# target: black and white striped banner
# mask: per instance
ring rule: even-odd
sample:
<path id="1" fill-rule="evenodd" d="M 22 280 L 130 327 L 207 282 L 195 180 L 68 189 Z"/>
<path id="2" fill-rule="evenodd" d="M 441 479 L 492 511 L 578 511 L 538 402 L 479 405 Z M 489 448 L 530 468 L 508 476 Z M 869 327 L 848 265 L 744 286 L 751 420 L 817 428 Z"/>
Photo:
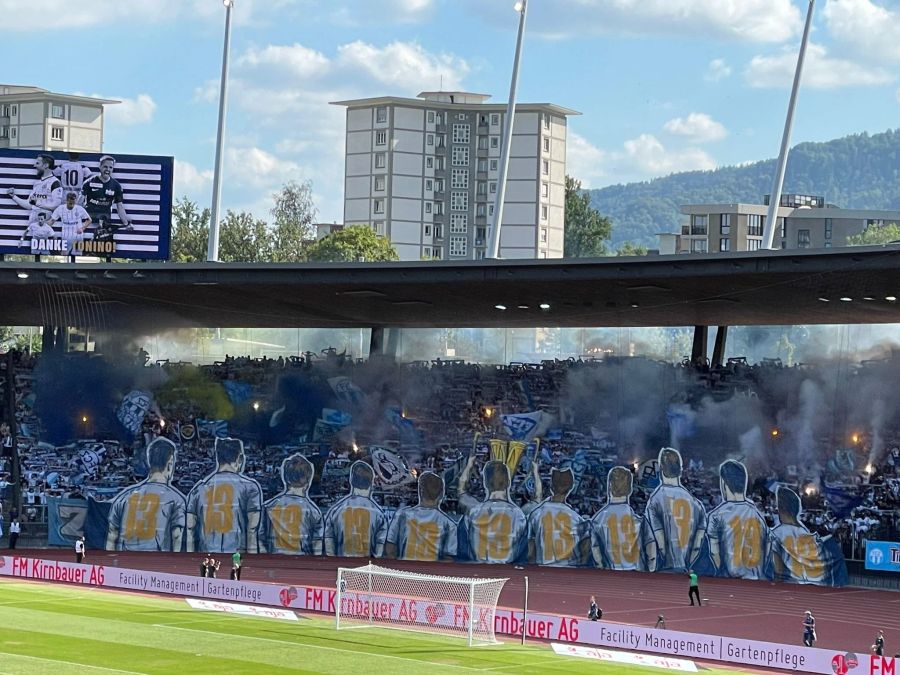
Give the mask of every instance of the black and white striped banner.
<path id="1" fill-rule="evenodd" d="M 165 260 L 169 258 L 174 158 L 168 157 L 103 153 L 79 153 L 77 161 L 96 176 L 100 157 L 108 154 L 114 157 L 116 162 L 112 176 L 122 187 L 125 211 L 133 226 L 130 231 L 117 231 L 114 236 L 114 251 L 88 254 L 135 259 Z M 26 200 L 37 177 L 34 167 L 36 156 L 46 154 L 53 156 L 57 163 L 71 161 L 69 153 L 54 151 L 47 152 L 13 149 L 0 149 L 0 253 L 33 254 L 31 242 L 25 235 L 30 213 L 15 202 L 7 193 L 7 188 L 14 188 L 17 196 Z M 113 206 L 111 223 L 115 225 L 119 223 L 117 209 Z M 88 229 L 89 236 L 95 228 L 95 224 Z M 60 237 L 59 227 L 53 237 Z"/>

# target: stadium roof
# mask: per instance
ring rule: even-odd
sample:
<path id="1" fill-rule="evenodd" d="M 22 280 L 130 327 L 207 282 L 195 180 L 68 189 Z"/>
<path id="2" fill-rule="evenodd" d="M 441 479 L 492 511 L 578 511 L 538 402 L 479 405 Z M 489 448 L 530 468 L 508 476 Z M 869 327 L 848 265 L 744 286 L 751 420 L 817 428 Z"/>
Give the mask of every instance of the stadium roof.
<path id="1" fill-rule="evenodd" d="M 346 327 L 623 326 L 756 325 L 854 323 L 900 323 L 900 287 L 900 245 L 825 250 L 564 260 L 515 260 L 467 262 L 420 262 L 349 264 L 181 264 L 166 263 L 74 264 L 0 262 L 0 325 L 99 325 L 157 330 L 182 326 L 225 327 Z"/>

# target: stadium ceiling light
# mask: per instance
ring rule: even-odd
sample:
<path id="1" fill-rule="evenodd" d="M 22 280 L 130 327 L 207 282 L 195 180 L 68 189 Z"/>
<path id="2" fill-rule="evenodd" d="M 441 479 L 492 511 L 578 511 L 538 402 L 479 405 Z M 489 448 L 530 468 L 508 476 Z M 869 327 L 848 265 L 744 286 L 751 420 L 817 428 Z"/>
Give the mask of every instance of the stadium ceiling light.
<path id="1" fill-rule="evenodd" d="M 897 298 L 896 296 L 890 295 L 885 297 L 885 300 L 889 302 L 896 302 Z"/>
<path id="2" fill-rule="evenodd" d="M 234 6 L 234 0 L 223 0 L 223 5 L 228 8 L 229 8 Z"/>
<path id="3" fill-rule="evenodd" d="M 29 273 L 25 271 L 18 271 L 17 273 L 17 277 L 24 280 L 29 278 Z"/>
<path id="4" fill-rule="evenodd" d="M 550 309 L 550 304 L 548 303 L 541 303 L 539 306 L 541 310 L 545 310 L 545 311 Z"/>
<path id="5" fill-rule="evenodd" d="M 845 302 L 852 302 L 852 298 L 847 296 L 844 296 L 840 298 L 840 301 Z"/>
<path id="6" fill-rule="evenodd" d="M 639 303 L 633 302 L 629 304 L 631 308 L 638 308 L 640 307 Z"/>
<path id="7" fill-rule="evenodd" d="M 495 309 L 503 311 L 507 309 L 507 308 L 505 305 L 501 304 L 496 304 L 495 307 Z"/>
<path id="8" fill-rule="evenodd" d="M 514 8 L 515 11 L 520 13 L 524 10 L 525 6 L 525 0 L 521 0 L 517 2 L 516 2 L 513 8 Z"/>
<path id="9" fill-rule="evenodd" d="M 822 302 L 826 302 L 826 303 L 830 301 L 828 298 L 823 297 L 819 297 L 818 300 Z"/>
<path id="10" fill-rule="evenodd" d="M 525 304 L 521 304 L 517 305 L 518 310 L 519 309 L 525 310 L 529 309 L 529 306 Z"/>
<path id="11" fill-rule="evenodd" d="M 867 301 L 873 301 L 876 299 L 873 295 L 869 294 L 862 296 L 862 300 Z"/>

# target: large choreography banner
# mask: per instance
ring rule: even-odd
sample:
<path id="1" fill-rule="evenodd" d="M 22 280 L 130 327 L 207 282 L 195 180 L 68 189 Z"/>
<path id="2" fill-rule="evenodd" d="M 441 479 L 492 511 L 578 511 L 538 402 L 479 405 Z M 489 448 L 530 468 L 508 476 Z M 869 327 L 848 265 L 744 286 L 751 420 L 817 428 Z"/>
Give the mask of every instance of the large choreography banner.
<path id="1" fill-rule="evenodd" d="M 524 630 L 526 637 L 570 644 L 574 643 L 651 653 L 826 675 L 845 675 L 895 672 L 896 659 L 872 654 L 839 651 L 621 624 L 546 613 L 529 612 L 526 618 L 521 610 L 499 607 L 493 617 L 495 633 L 519 638 Z M 113 567 L 6 556 L 0 556 L 0 576 L 157 593 L 279 607 L 295 610 L 335 614 L 336 589 L 308 586 L 287 586 L 271 583 L 232 581 Z M 345 593 L 341 598 L 344 613 L 354 612 L 366 617 L 371 612 L 398 620 L 452 626 L 467 626 L 471 620 L 488 620 L 489 611 L 480 617 L 469 617 L 466 604 L 438 603 L 421 597 L 354 593 Z"/>
<path id="2" fill-rule="evenodd" d="M 280 468 L 281 491 L 265 502 L 260 484 L 244 474 L 245 453 L 241 440 L 219 437 L 215 442 L 215 470 L 197 482 L 186 496 L 172 485 L 177 449 L 171 441 L 158 437 L 146 450 L 147 477 L 108 500 L 52 500 L 50 506 L 50 543 L 65 545 L 84 533 L 90 549 L 232 553 L 236 551 L 429 561 L 466 561 L 501 564 L 531 564 L 686 574 L 691 569 L 701 575 L 839 586 L 848 583 L 846 564 L 836 540 L 811 533 L 801 522 L 801 500 L 795 491 L 781 486 L 776 493 L 777 522 L 771 529 L 755 504 L 747 497 L 748 475 L 744 464 L 730 459 L 719 465 L 720 503 L 710 511 L 682 484 L 683 460 L 678 450 L 663 447 L 656 462 L 657 481 L 641 515 L 632 506 L 634 473 L 621 465 L 607 471 L 606 501 L 591 518 L 582 516 L 566 502 L 578 478 L 572 466 L 550 470 L 549 495 L 545 500 L 536 461 L 531 464 L 532 499 L 520 507 L 510 496 L 511 477 L 523 454 L 525 443 L 492 441 L 491 458 L 481 469 L 484 499 L 474 496 L 469 478 L 475 463 L 471 455 L 459 475 L 457 513 L 445 512 L 445 479 L 427 470 L 417 476 L 418 502 L 389 513 L 374 498 L 375 481 L 395 482 L 395 473 L 409 471 L 380 448 L 376 466 L 358 459 L 347 469 L 348 492 L 322 509 L 309 495 L 316 467 L 299 452 L 284 459 Z"/>
<path id="3" fill-rule="evenodd" d="M 25 150 L 0 148 L 0 253 L 66 256 L 91 256 L 165 260 L 169 257 L 174 161 L 172 157 Z"/>

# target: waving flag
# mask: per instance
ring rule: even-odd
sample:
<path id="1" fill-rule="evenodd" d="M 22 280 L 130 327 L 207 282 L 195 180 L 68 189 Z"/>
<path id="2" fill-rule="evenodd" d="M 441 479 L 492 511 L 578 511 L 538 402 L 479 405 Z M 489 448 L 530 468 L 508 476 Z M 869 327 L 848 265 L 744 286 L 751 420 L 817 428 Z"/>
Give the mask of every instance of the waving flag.
<path id="1" fill-rule="evenodd" d="M 407 464 L 405 460 L 399 455 L 383 447 L 369 448 L 371 457 L 373 469 L 380 482 L 386 486 L 395 486 L 414 481 Z"/>
<path id="2" fill-rule="evenodd" d="M 196 420 L 196 427 L 201 437 L 214 438 L 226 438 L 228 435 L 228 424 L 226 420 L 209 420 L 198 418 Z"/>
<path id="3" fill-rule="evenodd" d="M 342 427 L 347 426 L 351 423 L 352 419 L 351 414 L 339 410 L 328 408 L 323 408 L 322 410 L 321 419 L 329 424 Z"/>
<path id="4" fill-rule="evenodd" d="M 502 415 L 501 418 L 502 423 L 507 433 L 513 440 L 522 441 L 531 441 L 537 433 L 540 426 L 543 420 L 543 414 L 540 410 L 532 412 Z"/>

